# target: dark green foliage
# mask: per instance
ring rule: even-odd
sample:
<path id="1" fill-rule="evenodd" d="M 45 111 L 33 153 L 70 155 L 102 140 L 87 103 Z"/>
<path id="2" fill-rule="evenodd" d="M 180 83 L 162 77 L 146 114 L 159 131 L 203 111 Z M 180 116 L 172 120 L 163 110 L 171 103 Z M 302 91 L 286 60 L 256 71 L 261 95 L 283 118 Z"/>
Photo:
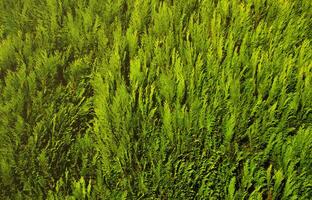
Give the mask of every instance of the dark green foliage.
<path id="1" fill-rule="evenodd" d="M 312 82 L 312 4 L 310 0 L 185 0 L 181 1 L 157 0 L 105 0 L 0 0 L 0 199 L 268 199 L 310 199 L 312 195 Z"/>

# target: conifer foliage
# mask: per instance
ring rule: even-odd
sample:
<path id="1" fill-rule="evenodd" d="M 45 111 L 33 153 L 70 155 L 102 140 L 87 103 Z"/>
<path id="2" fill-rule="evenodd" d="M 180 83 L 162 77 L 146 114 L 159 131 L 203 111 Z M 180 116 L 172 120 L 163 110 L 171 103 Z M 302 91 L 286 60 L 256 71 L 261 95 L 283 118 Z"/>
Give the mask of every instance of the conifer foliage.
<path id="1" fill-rule="evenodd" d="M 193 199 L 311 199 L 312 193 L 312 0 L 302 0 L 129 0 L 0 0 L 0 199 Z"/>

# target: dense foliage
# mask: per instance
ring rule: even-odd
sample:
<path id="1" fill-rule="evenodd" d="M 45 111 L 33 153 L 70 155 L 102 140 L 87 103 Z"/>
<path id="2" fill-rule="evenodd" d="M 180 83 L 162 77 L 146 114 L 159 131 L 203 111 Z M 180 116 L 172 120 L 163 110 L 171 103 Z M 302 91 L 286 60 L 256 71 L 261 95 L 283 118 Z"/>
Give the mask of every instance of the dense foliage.
<path id="1" fill-rule="evenodd" d="M 312 194 L 312 0 L 307 0 L 93 0 L 0 0 L 0 199 L 223 199 L 310 199 Z"/>

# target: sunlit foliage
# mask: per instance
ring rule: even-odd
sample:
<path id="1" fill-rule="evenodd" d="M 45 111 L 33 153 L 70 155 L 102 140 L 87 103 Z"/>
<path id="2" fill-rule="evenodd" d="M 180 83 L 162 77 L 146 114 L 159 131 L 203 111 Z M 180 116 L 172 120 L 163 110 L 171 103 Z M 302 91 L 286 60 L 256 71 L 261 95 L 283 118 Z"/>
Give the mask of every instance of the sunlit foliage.
<path id="1" fill-rule="evenodd" d="M 196 199 L 310 199 L 312 194 L 312 0 L 307 0 L 93 0 L 0 0 L 0 199 Z"/>

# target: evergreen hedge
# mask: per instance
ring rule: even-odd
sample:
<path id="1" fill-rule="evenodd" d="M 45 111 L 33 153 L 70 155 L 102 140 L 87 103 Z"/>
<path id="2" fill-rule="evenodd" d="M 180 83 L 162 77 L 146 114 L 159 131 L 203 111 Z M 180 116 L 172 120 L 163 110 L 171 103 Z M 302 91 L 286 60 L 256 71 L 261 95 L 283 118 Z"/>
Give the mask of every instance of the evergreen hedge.
<path id="1" fill-rule="evenodd" d="M 0 199 L 193 199 L 310 199 L 312 194 L 312 0 L 307 0 L 86 0 L 0 0 Z"/>

